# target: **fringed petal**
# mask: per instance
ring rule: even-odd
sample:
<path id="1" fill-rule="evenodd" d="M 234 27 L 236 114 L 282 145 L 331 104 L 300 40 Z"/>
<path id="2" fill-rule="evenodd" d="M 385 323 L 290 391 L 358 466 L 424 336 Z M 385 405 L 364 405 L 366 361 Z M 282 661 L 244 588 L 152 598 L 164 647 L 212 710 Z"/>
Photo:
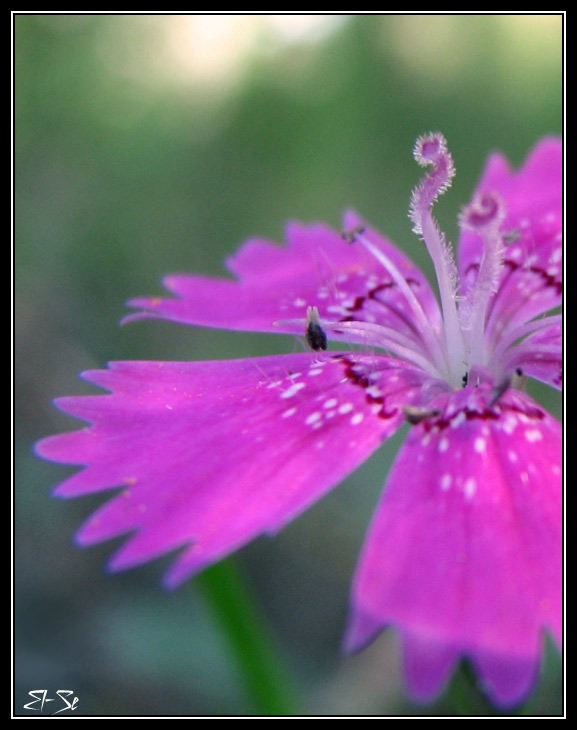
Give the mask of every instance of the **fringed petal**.
<path id="1" fill-rule="evenodd" d="M 527 397 L 515 392 L 505 393 L 497 404 L 491 404 L 490 395 L 473 392 L 452 395 L 439 417 L 414 426 L 393 467 L 384 496 L 367 539 L 356 577 L 348 645 L 351 650 L 373 638 L 378 629 L 394 624 L 405 636 L 409 685 L 420 699 L 439 691 L 456 654 L 467 657 L 475 663 L 495 704 L 517 703 L 530 690 L 538 664 L 543 630 L 550 631 L 559 642 L 561 627 L 562 543 L 561 534 L 561 425 Z"/>
<path id="2" fill-rule="evenodd" d="M 86 466 L 58 487 L 56 495 L 70 497 L 120 487 L 121 491 L 95 513 L 78 534 L 80 544 L 91 544 L 130 532 L 131 536 L 110 563 L 113 570 L 132 567 L 172 550 L 185 547 L 167 577 L 168 585 L 175 585 L 263 532 L 274 533 L 341 480 L 397 429 L 404 419 L 401 405 L 417 393 L 420 375 L 386 358 L 332 354 L 320 355 L 302 354 L 234 361 L 185 363 L 129 362 L 112 363 L 109 370 L 85 373 L 86 379 L 111 391 L 110 395 L 60 399 L 59 408 L 92 424 L 89 428 L 46 439 L 38 445 L 38 454 L 55 461 Z"/>

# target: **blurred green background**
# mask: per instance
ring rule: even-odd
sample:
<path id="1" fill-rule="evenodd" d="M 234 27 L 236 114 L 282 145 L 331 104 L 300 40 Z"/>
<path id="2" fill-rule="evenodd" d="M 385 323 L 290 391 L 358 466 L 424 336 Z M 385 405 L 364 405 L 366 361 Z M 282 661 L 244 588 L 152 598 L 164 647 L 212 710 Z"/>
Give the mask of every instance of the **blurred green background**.
<path id="1" fill-rule="evenodd" d="M 93 392 L 76 374 L 115 359 L 214 359 L 291 352 L 298 346 L 293 337 L 214 332 L 154 321 L 117 327 L 127 298 L 161 293 L 160 277 L 171 272 L 223 273 L 222 259 L 254 233 L 281 241 L 287 219 L 324 220 L 338 228 L 343 210 L 352 206 L 406 250 L 429 273 L 430 267 L 406 217 L 410 192 L 421 174 L 411 157 L 416 136 L 437 128 L 446 135 L 458 170 L 453 188 L 440 202 L 435 212 L 451 241 L 457 239 L 456 213 L 469 197 L 489 152 L 501 149 L 518 166 L 540 136 L 562 132 L 562 15 L 212 15 L 16 14 L 15 24 L 16 394 L 16 713 L 21 712 L 30 689 L 73 689 L 84 715 L 235 715 L 253 712 L 218 624 L 196 580 L 170 594 L 158 585 L 166 560 L 112 577 L 103 567 L 116 542 L 81 551 L 71 543 L 75 530 L 102 498 L 62 502 L 50 498 L 50 489 L 72 470 L 35 459 L 31 447 L 37 438 L 79 425 L 51 407 L 52 397 Z M 394 633 L 388 632 L 359 656 L 344 658 L 340 652 L 351 578 L 363 536 L 392 459 L 403 437 L 401 433 L 339 488 L 273 539 L 261 538 L 241 552 L 237 558 L 293 685 L 299 708 L 307 715 L 452 714 L 454 692 L 465 692 L 473 712 L 490 712 L 463 682 L 433 706 L 417 707 L 404 698 Z M 561 713 L 561 664 L 557 651 L 548 649 L 542 679 L 525 713 Z M 531 392 L 559 416 L 560 399 L 542 389 Z"/>

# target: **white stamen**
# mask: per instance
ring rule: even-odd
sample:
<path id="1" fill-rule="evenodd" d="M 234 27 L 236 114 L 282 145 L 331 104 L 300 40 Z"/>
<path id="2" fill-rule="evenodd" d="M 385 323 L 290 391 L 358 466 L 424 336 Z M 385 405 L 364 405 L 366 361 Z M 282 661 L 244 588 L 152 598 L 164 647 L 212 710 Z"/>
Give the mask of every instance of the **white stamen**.
<path id="1" fill-rule="evenodd" d="M 445 364 L 446 362 L 438 335 L 438 328 L 429 319 L 416 296 L 410 287 L 405 278 L 385 253 L 371 242 L 362 234 L 358 234 L 355 238 L 384 266 L 405 298 L 420 325 L 420 334 L 431 359 L 432 364 L 436 367 L 437 371 L 441 373 L 446 371 Z"/>

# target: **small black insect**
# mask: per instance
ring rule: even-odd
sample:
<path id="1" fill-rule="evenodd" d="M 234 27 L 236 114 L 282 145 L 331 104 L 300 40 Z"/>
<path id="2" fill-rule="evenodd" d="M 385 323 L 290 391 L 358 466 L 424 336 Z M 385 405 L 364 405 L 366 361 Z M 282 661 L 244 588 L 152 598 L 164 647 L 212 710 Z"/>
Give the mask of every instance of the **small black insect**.
<path id="1" fill-rule="evenodd" d="M 317 307 L 308 307 L 306 317 L 305 337 L 308 345 L 313 351 L 327 350 L 327 339 L 326 334 L 319 322 L 319 315 Z"/>
<path id="2" fill-rule="evenodd" d="M 523 238 L 518 228 L 516 228 L 504 234 L 503 234 L 502 238 L 505 245 L 510 245 L 519 241 Z"/>
<path id="3" fill-rule="evenodd" d="M 437 417 L 442 413 L 437 409 L 429 409 L 416 407 L 405 405 L 403 408 L 404 415 L 408 423 L 412 425 L 416 425 L 428 419 Z"/>
<path id="4" fill-rule="evenodd" d="M 349 244 L 351 244 L 355 242 L 357 235 L 360 235 L 364 233 L 365 227 L 361 225 L 359 225 L 347 231 L 343 231 L 341 235 L 344 240 Z"/>
<path id="5" fill-rule="evenodd" d="M 512 382 L 512 376 L 505 376 L 501 382 L 497 384 L 496 388 L 494 389 L 492 397 L 488 407 L 490 408 L 494 406 L 511 386 Z"/>

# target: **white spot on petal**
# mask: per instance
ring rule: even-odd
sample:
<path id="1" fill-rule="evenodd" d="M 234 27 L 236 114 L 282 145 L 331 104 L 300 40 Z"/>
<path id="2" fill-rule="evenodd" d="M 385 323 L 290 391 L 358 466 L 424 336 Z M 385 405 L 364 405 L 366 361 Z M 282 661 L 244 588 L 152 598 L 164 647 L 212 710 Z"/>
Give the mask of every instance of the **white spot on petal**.
<path id="1" fill-rule="evenodd" d="M 294 406 L 293 408 L 288 409 L 281 414 L 281 418 L 288 418 L 295 414 L 297 410 Z"/>
<path id="2" fill-rule="evenodd" d="M 356 413 L 351 419 L 350 421 L 351 425 L 357 425 L 361 423 L 364 419 L 364 414 L 362 413 Z"/>
<path id="3" fill-rule="evenodd" d="M 287 390 L 286 390 L 281 393 L 280 397 L 284 399 L 290 398 L 297 394 L 301 389 L 305 387 L 305 382 L 293 383 Z"/>
<path id="4" fill-rule="evenodd" d="M 345 313 L 344 312 L 343 308 L 339 305 L 331 305 L 327 307 L 327 312 L 330 313 L 339 315 L 343 315 Z"/>
<path id="5" fill-rule="evenodd" d="M 528 442 L 534 442 L 542 440 L 543 437 L 541 431 L 537 430 L 538 429 L 534 429 L 532 430 L 527 430 L 525 434 L 525 437 Z"/>
<path id="6" fill-rule="evenodd" d="M 452 478 L 451 474 L 446 473 L 441 477 L 440 484 L 441 489 L 444 491 L 448 490 L 450 487 L 452 482 Z"/>
<path id="7" fill-rule="evenodd" d="M 485 452 L 486 448 L 486 440 L 480 437 L 475 440 L 474 445 L 474 449 L 477 453 L 481 454 Z"/>
<path id="8" fill-rule="evenodd" d="M 342 404 L 338 409 L 339 414 L 344 415 L 352 411 L 354 408 L 353 404 L 349 402 L 349 403 Z"/>
<path id="9" fill-rule="evenodd" d="M 449 440 L 446 438 L 442 438 L 440 442 L 439 441 L 438 449 L 440 453 L 447 451 L 449 447 Z"/>
<path id="10" fill-rule="evenodd" d="M 305 424 L 310 425 L 318 421 L 322 418 L 322 413 L 318 411 L 311 413 L 305 420 Z"/>
<path id="11" fill-rule="evenodd" d="M 452 428 L 458 428 L 466 419 L 466 415 L 464 411 L 460 411 L 455 418 L 452 419 L 451 424 L 450 424 Z"/>
<path id="12" fill-rule="evenodd" d="M 367 395 L 368 395 L 374 398 L 378 398 L 382 396 L 383 394 L 382 390 L 377 386 L 369 386 L 366 390 Z"/>
<path id="13" fill-rule="evenodd" d="M 476 491 L 477 485 L 475 478 L 470 478 L 465 481 L 463 489 L 466 499 L 471 499 L 474 495 Z"/>
<path id="14" fill-rule="evenodd" d="M 502 428 L 507 434 L 511 435 L 514 431 L 518 424 L 517 417 L 511 414 L 507 414 L 507 415 L 504 421 L 502 421 Z"/>

